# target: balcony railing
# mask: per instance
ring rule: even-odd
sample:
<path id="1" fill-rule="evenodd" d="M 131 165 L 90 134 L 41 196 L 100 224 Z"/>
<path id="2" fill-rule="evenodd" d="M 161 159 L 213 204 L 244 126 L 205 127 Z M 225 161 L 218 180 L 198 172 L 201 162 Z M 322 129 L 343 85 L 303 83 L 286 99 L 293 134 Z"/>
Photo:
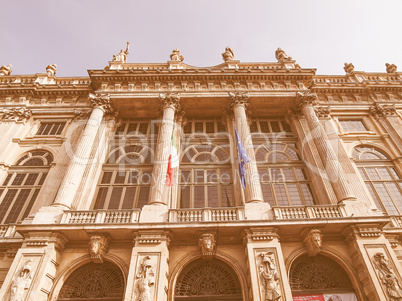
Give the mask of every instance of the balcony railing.
<path id="1" fill-rule="evenodd" d="M 231 221 L 244 220 L 244 208 L 202 208 L 198 209 L 174 209 L 170 210 L 169 215 L 169 222 L 206 222 L 210 221 L 215 222 L 224 222 Z"/>
<path id="2" fill-rule="evenodd" d="M 139 219 L 139 215 L 140 211 L 138 208 L 133 210 L 98 210 L 88 211 L 90 210 L 82 211 L 65 211 L 61 220 L 62 225 L 63 224 L 112 224 L 133 223 L 137 223 Z"/>
<path id="3" fill-rule="evenodd" d="M 274 215 L 274 219 L 303 219 L 324 218 L 335 218 L 346 217 L 346 213 L 343 205 L 327 205 L 323 206 L 317 205 L 315 206 L 311 206 L 289 207 L 273 207 Z"/>
<path id="4" fill-rule="evenodd" d="M 0 225 L 0 238 L 5 237 L 15 237 L 16 233 L 16 226 L 14 225 Z M 18 237 L 18 234 L 17 235 Z"/>

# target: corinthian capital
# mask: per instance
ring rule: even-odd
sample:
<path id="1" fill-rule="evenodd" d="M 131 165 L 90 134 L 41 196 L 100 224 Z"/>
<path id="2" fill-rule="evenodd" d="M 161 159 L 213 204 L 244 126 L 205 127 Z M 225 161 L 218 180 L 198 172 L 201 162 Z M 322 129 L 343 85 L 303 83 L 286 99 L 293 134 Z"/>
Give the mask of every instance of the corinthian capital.
<path id="1" fill-rule="evenodd" d="M 169 107 L 174 109 L 175 110 L 179 110 L 180 108 L 180 93 L 170 93 L 168 94 L 160 94 L 159 96 L 161 103 L 162 110 Z"/>
<path id="2" fill-rule="evenodd" d="M 248 100 L 250 96 L 249 97 L 249 93 L 235 92 L 229 92 L 230 104 L 229 102 L 230 108 L 233 108 L 239 105 L 241 105 L 245 107 L 247 107 L 249 104 Z"/>
<path id="3" fill-rule="evenodd" d="M 370 113 L 376 118 L 389 116 L 396 115 L 396 109 L 394 104 L 380 104 L 376 103 L 376 104 L 370 107 Z"/>
<path id="4" fill-rule="evenodd" d="M 1 116 L 1 120 L 9 120 L 17 122 L 25 122 L 30 118 L 32 113 L 31 110 L 28 109 L 24 107 L 18 107 L 20 108 L 4 109 L 3 111 L 3 115 Z"/>
<path id="5" fill-rule="evenodd" d="M 311 105 L 313 106 L 317 104 L 317 96 L 315 93 L 305 92 L 297 92 L 297 96 L 296 99 L 299 107 L 301 107 L 301 108 L 307 105 Z"/>
<path id="6" fill-rule="evenodd" d="M 110 96 L 107 94 L 89 94 L 89 97 L 91 104 L 94 108 L 96 107 L 101 109 L 106 113 L 110 113 L 114 111 L 110 103 Z"/>

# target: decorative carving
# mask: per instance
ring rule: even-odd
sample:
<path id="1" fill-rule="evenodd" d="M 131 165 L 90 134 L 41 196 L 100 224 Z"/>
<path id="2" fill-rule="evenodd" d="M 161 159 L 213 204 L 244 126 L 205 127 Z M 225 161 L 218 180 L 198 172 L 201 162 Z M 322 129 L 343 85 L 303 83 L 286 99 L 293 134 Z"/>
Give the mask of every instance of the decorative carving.
<path id="1" fill-rule="evenodd" d="M 74 120 L 86 120 L 90 117 L 91 111 L 89 110 L 74 110 Z"/>
<path id="2" fill-rule="evenodd" d="M 16 108 L 6 109 L 3 110 L 3 114 L 1 118 L 1 120 L 12 120 L 16 122 L 25 122 L 30 118 L 32 114 L 31 110 L 28 109 L 24 107 L 20 107 Z"/>
<path id="3" fill-rule="evenodd" d="M 322 235 L 320 230 L 318 229 L 307 229 L 302 232 L 303 242 L 307 248 L 307 252 L 308 256 L 315 256 L 319 253 L 321 252 L 322 240 Z"/>
<path id="4" fill-rule="evenodd" d="M 239 105 L 241 105 L 245 107 L 247 107 L 249 104 L 248 100 L 250 96 L 249 97 L 249 93 L 243 92 L 228 92 L 230 101 L 229 105 L 231 109 Z"/>
<path id="5" fill-rule="evenodd" d="M 314 108 L 317 116 L 319 118 L 327 118 L 329 117 L 331 112 L 331 108 L 328 106 L 319 106 Z"/>
<path id="6" fill-rule="evenodd" d="M 307 105 L 311 105 L 313 106 L 317 104 L 317 98 L 318 100 L 317 94 L 306 91 L 307 92 L 297 92 L 296 100 L 298 104 L 298 105 L 301 109 L 302 107 Z"/>
<path id="7" fill-rule="evenodd" d="M 95 263 L 103 263 L 103 259 L 104 255 L 108 252 L 109 246 L 110 238 L 104 235 L 100 234 L 90 235 L 89 250 L 89 252 L 91 260 Z"/>
<path id="8" fill-rule="evenodd" d="M 347 74 L 350 74 L 354 72 L 354 65 L 351 63 L 346 63 L 345 61 L 344 65 L 344 69 Z"/>
<path id="9" fill-rule="evenodd" d="M 170 107 L 176 110 L 179 110 L 180 108 L 180 93 L 171 93 L 167 94 L 160 94 L 159 96 L 161 103 L 161 109 L 163 110 L 168 107 Z"/>
<path id="10" fill-rule="evenodd" d="M 215 236 L 213 233 L 204 233 L 206 234 L 202 234 L 200 239 L 199 240 L 199 245 L 201 248 L 202 253 L 203 255 L 203 259 L 206 260 L 211 260 L 212 258 L 216 243 Z"/>
<path id="11" fill-rule="evenodd" d="M 267 227 L 269 228 L 252 228 L 248 230 L 245 231 L 245 238 L 248 242 L 263 241 L 272 241 L 273 239 L 278 237 L 277 230 L 279 229 L 275 228 L 271 228 Z"/>
<path id="12" fill-rule="evenodd" d="M 265 292 L 264 301 L 275 301 L 281 299 L 280 290 L 280 286 L 279 282 L 280 278 L 278 273 L 276 269 L 274 254 L 273 252 L 263 252 L 258 255 L 261 257 L 259 265 L 259 273 L 260 273 L 263 290 Z"/>
<path id="13" fill-rule="evenodd" d="M 49 77 L 54 76 L 55 76 L 57 69 L 57 65 L 55 64 L 51 64 L 53 65 L 48 65 L 46 68 L 46 72 Z"/>
<path id="14" fill-rule="evenodd" d="M 394 272 L 388 261 L 385 256 L 382 252 L 378 252 L 372 257 L 372 261 L 377 270 L 380 279 L 382 283 L 386 286 L 388 294 L 391 300 L 402 300 L 402 290 L 400 284 L 400 282 Z"/>
<path id="15" fill-rule="evenodd" d="M 285 51 L 280 48 L 278 48 L 275 53 L 275 56 L 279 63 L 283 63 L 289 61 L 293 60 L 292 59 L 292 57 L 288 56 L 285 52 Z"/>
<path id="16" fill-rule="evenodd" d="M 182 62 L 184 60 L 184 56 L 182 55 L 181 54 L 179 49 L 174 49 L 172 52 L 171 56 L 170 54 L 170 59 L 173 61 L 177 61 Z"/>
<path id="17" fill-rule="evenodd" d="M 10 64 L 8 65 L 4 65 L 0 67 L 0 75 L 5 76 L 7 76 L 11 74 L 12 70 L 12 65 Z"/>
<path id="18" fill-rule="evenodd" d="M 225 62 L 232 61 L 234 60 L 234 52 L 232 48 L 228 47 L 226 47 L 224 53 L 222 53 L 222 57 Z"/>
<path id="19" fill-rule="evenodd" d="M 102 109 L 105 113 L 113 113 L 114 111 L 110 103 L 110 96 L 107 94 L 94 94 L 90 93 L 89 96 L 90 101 L 92 106 L 95 107 Z"/>
<path id="20" fill-rule="evenodd" d="M 385 64 L 386 68 L 386 72 L 389 73 L 396 73 L 397 71 L 397 66 L 395 64 L 391 64 L 387 63 Z"/>
<path id="21" fill-rule="evenodd" d="M 113 57 L 112 61 L 117 62 L 126 63 L 128 54 L 129 54 L 129 42 L 127 42 L 126 50 L 121 49 L 120 53 L 116 55 L 113 55 Z"/>
<path id="22" fill-rule="evenodd" d="M 155 278 L 154 280 L 155 275 L 151 261 L 151 259 L 149 256 L 145 256 L 141 261 L 137 275 L 137 280 L 136 287 L 138 291 L 138 296 L 136 300 L 139 301 L 151 301 L 151 290 L 150 292 L 151 287 L 155 285 Z"/>
<path id="23" fill-rule="evenodd" d="M 388 116 L 397 115 L 395 104 L 383 104 L 375 103 L 375 105 L 370 107 L 370 112 L 373 116 L 377 118 L 380 117 L 384 117 Z"/>
<path id="24" fill-rule="evenodd" d="M 28 260 L 24 265 L 20 272 L 16 277 L 12 283 L 11 285 L 10 296 L 10 301 L 24 301 L 25 299 L 25 293 L 28 289 L 30 286 L 32 278 L 32 264 L 31 260 Z"/>

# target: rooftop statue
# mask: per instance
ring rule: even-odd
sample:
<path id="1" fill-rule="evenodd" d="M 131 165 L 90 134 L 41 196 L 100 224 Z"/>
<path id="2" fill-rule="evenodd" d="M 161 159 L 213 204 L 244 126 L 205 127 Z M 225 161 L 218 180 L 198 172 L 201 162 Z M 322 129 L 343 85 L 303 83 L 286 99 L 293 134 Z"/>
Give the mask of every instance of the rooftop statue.
<path id="1" fill-rule="evenodd" d="M 387 63 L 384 65 L 386 65 L 386 69 L 387 73 L 393 73 L 397 72 L 397 66 L 395 64 L 391 64 Z"/>
<path id="2" fill-rule="evenodd" d="M 345 61 L 344 65 L 344 69 L 346 73 L 353 73 L 354 71 L 354 65 L 351 63 L 346 63 Z"/>
<path id="3" fill-rule="evenodd" d="M 292 57 L 288 56 L 285 52 L 285 51 L 280 48 L 278 48 L 275 53 L 275 56 L 279 63 L 283 63 L 287 61 L 291 61 L 292 59 Z"/>
<path id="4" fill-rule="evenodd" d="M 48 65 L 46 68 L 46 72 L 48 76 L 53 76 L 55 75 L 57 70 L 57 65 L 55 64 L 51 64 L 53 65 Z"/>
<path id="5" fill-rule="evenodd" d="M 119 62 L 126 63 L 128 54 L 129 54 L 129 42 L 127 42 L 127 45 L 126 50 L 121 49 L 120 53 L 116 55 L 113 55 L 113 61 Z"/>
<path id="6" fill-rule="evenodd" d="M 1 66 L 0 69 L 0 75 L 6 75 L 6 76 L 11 74 L 12 70 L 12 65 L 10 64 L 6 66 L 6 65 Z"/>
<path id="7" fill-rule="evenodd" d="M 171 56 L 170 54 L 170 59 L 173 61 L 182 61 L 184 60 L 184 56 L 182 55 L 181 54 L 179 49 L 174 49 L 172 52 Z"/>
<path id="8" fill-rule="evenodd" d="M 225 50 L 224 54 L 223 52 L 222 55 L 223 59 L 225 62 L 234 60 L 234 52 L 232 48 L 228 47 L 226 47 Z"/>

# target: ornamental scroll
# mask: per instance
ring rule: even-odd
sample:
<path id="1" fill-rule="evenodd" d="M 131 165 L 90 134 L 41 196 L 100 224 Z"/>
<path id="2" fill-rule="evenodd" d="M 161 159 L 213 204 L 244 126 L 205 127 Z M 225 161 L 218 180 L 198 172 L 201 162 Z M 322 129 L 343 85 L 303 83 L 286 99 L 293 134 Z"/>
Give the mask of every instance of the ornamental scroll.
<path id="1" fill-rule="evenodd" d="M 402 300 L 402 291 L 400 281 L 393 270 L 390 263 L 388 259 L 386 259 L 384 253 L 378 251 L 371 259 L 377 271 L 377 275 L 378 275 L 380 280 L 385 287 L 388 294 L 389 300 Z"/>

